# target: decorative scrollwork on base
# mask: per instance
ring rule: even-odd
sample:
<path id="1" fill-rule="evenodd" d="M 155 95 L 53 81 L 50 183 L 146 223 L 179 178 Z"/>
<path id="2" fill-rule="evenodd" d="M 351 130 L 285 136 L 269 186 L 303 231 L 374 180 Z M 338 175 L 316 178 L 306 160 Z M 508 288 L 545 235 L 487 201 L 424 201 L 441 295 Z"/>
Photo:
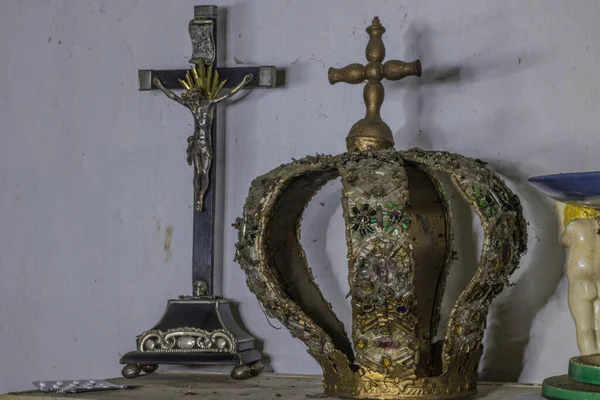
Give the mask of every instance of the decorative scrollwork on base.
<path id="1" fill-rule="evenodd" d="M 235 352 L 238 343 L 231 333 L 223 329 L 212 331 L 208 331 L 197 328 L 182 327 L 184 328 L 171 329 L 166 331 L 156 330 L 151 330 L 143 333 L 138 339 L 138 350 L 142 352 L 219 352 L 228 353 Z"/>

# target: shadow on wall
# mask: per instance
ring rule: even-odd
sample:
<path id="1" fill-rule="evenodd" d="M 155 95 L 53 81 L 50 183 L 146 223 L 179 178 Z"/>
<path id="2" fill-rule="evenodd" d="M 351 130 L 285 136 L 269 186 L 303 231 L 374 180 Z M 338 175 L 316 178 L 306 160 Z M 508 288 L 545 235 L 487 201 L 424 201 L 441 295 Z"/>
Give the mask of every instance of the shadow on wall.
<path id="1" fill-rule="evenodd" d="M 514 276 L 518 279 L 514 287 L 509 288 L 492 303 L 485 340 L 485 350 L 480 368 L 481 379 L 495 381 L 517 381 L 523 367 L 523 359 L 533 321 L 536 315 L 554 292 L 563 274 L 564 253 L 554 239 L 558 234 L 556 225 L 550 216 L 555 214 L 546 198 L 527 184 L 529 168 L 522 164 L 516 166 L 507 163 L 495 162 L 490 164 L 490 169 L 507 179 L 509 185 L 527 207 L 525 217 L 535 228 L 530 229 L 529 242 L 536 240 L 535 253 L 529 253 L 521 264 L 522 271 L 517 270 Z M 480 60 L 474 57 L 453 65 L 430 65 L 427 60 L 434 57 L 432 43 L 442 35 L 423 23 L 415 23 L 409 28 L 404 42 L 413 44 L 414 59 L 419 58 L 423 65 L 423 76 L 419 79 L 410 79 L 390 84 L 390 91 L 400 87 L 407 88 L 403 103 L 408 122 L 395 134 L 397 148 L 416 147 L 427 149 L 436 149 L 436 144 L 445 143 L 444 129 L 435 123 L 436 100 L 455 94 L 463 93 L 464 86 L 474 82 L 500 78 L 516 73 L 513 60 L 527 60 L 525 65 L 519 65 L 519 70 L 533 67 L 543 61 L 540 53 L 530 54 L 520 50 L 497 52 L 492 48 L 487 49 L 489 53 L 498 55 Z M 482 245 L 477 243 L 475 226 L 479 224 L 469 206 L 451 189 L 448 197 L 459 200 L 452 205 L 457 239 L 455 243 L 458 259 L 450 270 L 448 290 L 445 294 L 439 335 L 443 335 L 449 310 L 474 274 L 479 257 L 477 253 Z M 506 139 L 519 130 L 508 132 L 510 124 L 504 124 L 505 133 L 488 127 L 481 132 L 482 140 L 487 136 Z M 511 115 L 505 115 L 512 109 L 515 115 L 519 110 L 518 99 L 512 99 L 512 103 L 499 110 L 504 121 L 511 121 Z M 538 237 L 536 229 L 544 232 L 544 240 Z"/>
<path id="2" fill-rule="evenodd" d="M 486 55 L 484 59 L 479 59 L 475 56 L 465 59 L 461 62 L 450 65 L 436 63 L 433 42 L 443 34 L 435 31 L 424 22 L 416 22 L 410 26 L 405 35 L 403 42 L 412 44 L 413 51 L 411 59 L 420 59 L 422 66 L 422 76 L 418 78 L 411 78 L 395 82 L 387 82 L 389 93 L 403 88 L 405 92 L 403 103 L 407 120 L 405 124 L 395 135 L 396 147 L 401 148 L 419 147 L 425 149 L 432 149 L 435 141 L 445 143 L 444 128 L 436 125 L 435 117 L 436 101 L 451 95 L 464 95 L 464 88 L 467 84 L 506 77 L 515 73 L 515 60 L 518 65 L 520 71 L 535 67 L 545 61 L 541 51 L 527 53 L 522 49 L 516 49 L 508 53 L 495 52 L 491 49 L 487 49 L 489 53 L 498 54 L 494 56 Z M 486 131 L 491 133 L 491 128 L 487 127 Z M 494 135 L 499 136 L 496 131 Z M 449 150 L 443 148 L 439 150 Z"/>

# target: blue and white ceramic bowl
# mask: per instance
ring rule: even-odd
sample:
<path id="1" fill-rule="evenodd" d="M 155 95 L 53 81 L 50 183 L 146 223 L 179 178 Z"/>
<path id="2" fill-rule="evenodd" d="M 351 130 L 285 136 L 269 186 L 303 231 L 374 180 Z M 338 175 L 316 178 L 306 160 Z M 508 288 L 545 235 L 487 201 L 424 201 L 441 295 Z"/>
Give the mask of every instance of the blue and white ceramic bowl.
<path id="1" fill-rule="evenodd" d="M 600 209 L 600 171 L 595 171 L 591 172 L 584 172 L 568 173 L 549 175 L 533 177 L 528 180 L 533 186 L 548 196 L 556 200 L 566 203 Z"/>

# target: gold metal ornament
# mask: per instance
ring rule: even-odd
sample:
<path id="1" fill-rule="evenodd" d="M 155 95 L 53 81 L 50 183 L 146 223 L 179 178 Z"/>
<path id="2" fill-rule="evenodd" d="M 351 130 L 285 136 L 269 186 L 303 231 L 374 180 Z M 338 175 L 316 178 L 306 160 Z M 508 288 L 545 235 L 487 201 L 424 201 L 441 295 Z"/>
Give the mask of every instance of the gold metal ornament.
<path id="1" fill-rule="evenodd" d="M 596 219 L 600 218 L 600 210 L 583 206 L 571 204 L 564 204 L 564 228 L 573 220 L 578 219 Z"/>
<path id="2" fill-rule="evenodd" d="M 219 78 L 219 74 L 217 70 L 213 68 L 213 64 L 209 65 L 208 70 L 203 63 L 199 63 L 196 68 L 191 68 L 186 74 L 186 80 L 179 79 L 179 81 L 186 90 L 183 95 L 186 96 L 190 96 L 192 91 L 199 91 L 206 99 L 211 100 L 216 99 L 226 83 L 226 80 L 220 81 Z"/>
<path id="3" fill-rule="evenodd" d="M 421 77 L 421 65 L 419 60 L 411 62 L 405 62 L 397 60 L 390 60 L 384 63 L 385 53 L 385 47 L 382 39 L 385 29 L 380 23 L 379 18 L 375 17 L 371 25 L 366 30 L 370 37 L 366 50 L 366 58 L 368 62 L 365 66 L 355 63 L 340 69 L 330 68 L 328 72 L 329 81 L 332 85 L 339 82 L 358 84 L 367 81 L 364 90 L 364 100 L 366 108 L 366 116 L 355 124 L 351 129 L 346 140 L 348 152 L 393 148 L 394 144 L 391 128 L 382 119 L 380 113 L 381 106 L 384 100 L 384 88 L 381 82 L 383 78 L 394 81 L 413 75 Z"/>
<path id="4" fill-rule="evenodd" d="M 361 70 L 352 66 L 330 72 L 330 79 L 356 83 L 367 77 L 366 92 L 367 116 L 356 124 L 347 139 L 349 152 L 337 156 L 323 155 L 309 156 L 281 166 L 252 181 L 242 216 L 235 223 L 238 233 L 236 260 L 245 272 L 247 285 L 261 303 L 268 317 L 278 319 L 307 349 L 323 369 L 325 393 L 330 396 L 367 399 L 443 399 L 470 395 L 476 391 L 478 364 L 483 351 L 482 341 L 489 307 L 493 298 L 501 292 L 526 249 L 527 231 L 520 202 L 500 178 L 489 170 L 484 162 L 453 153 L 415 149 L 400 151 L 393 149 L 390 130 L 378 116 L 383 94 L 380 80 L 385 69 L 381 37 L 384 31 L 377 18 L 368 30 L 371 37 L 367 51 L 368 65 Z M 303 211 L 314 194 L 326 183 L 339 177 L 342 183 L 342 205 L 345 222 L 352 317 L 351 338 L 315 281 L 299 240 L 300 223 Z M 471 205 L 481 220 L 484 236 L 481 258 L 475 274 L 454 305 L 441 340 L 436 340 L 447 274 L 454 260 L 452 219 L 448 198 L 437 174 L 446 174 L 461 197 Z M 417 60 L 410 68 L 395 64 L 398 72 L 391 77 L 420 73 L 420 65 Z"/>

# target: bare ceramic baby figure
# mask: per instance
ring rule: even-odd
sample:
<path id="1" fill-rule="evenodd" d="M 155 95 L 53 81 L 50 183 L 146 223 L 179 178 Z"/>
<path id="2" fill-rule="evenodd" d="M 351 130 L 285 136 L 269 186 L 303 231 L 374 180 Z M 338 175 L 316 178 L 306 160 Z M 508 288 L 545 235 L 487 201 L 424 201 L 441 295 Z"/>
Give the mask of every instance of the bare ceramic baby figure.
<path id="1" fill-rule="evenodd" d="M 180 81 L 187 90 L 181 97 L 165 87 L 158 78 L 153 78 L 153 83 L 166 95 L 171 99 L 188 108 L 194 117 L 195 125 L 194 134 L 187 139 L 187 161 L 189 165 L 194 165 L 194 195 L 195 209 L 199 212 L 203 211 L 204 197 L 210 182 L 210 171 L 213 153 L 211 133 L 215 104 L 227 99 L 236 93 L 249 83 L 253 78 L 252 74 L 246 75 L 241 82 L 224 95 L 219 96 L 220 89 L 224 83 L 218 84 L 218 74 L 214 74 L 216 82 L 214 84 L 209 71 L 208 79 L 194 70 L 193 79 L 188 73 L 188 81 Z M 207 91 L 206 87 L 213 87 L 213 92 Z"/>
<path id="2" fill-rule="evenodd" d="M 598 216 L 600 212 L 591 209 L 587 209 L 555 202 L 560 224 L 559 228 L 561 245 L 567 249 L 566 272 L 569 284 L 568 295 L 569 308 L 575 323 L 577 336 L 577 342 L 581 355 L 600 354 L 600 240 Z"/>

